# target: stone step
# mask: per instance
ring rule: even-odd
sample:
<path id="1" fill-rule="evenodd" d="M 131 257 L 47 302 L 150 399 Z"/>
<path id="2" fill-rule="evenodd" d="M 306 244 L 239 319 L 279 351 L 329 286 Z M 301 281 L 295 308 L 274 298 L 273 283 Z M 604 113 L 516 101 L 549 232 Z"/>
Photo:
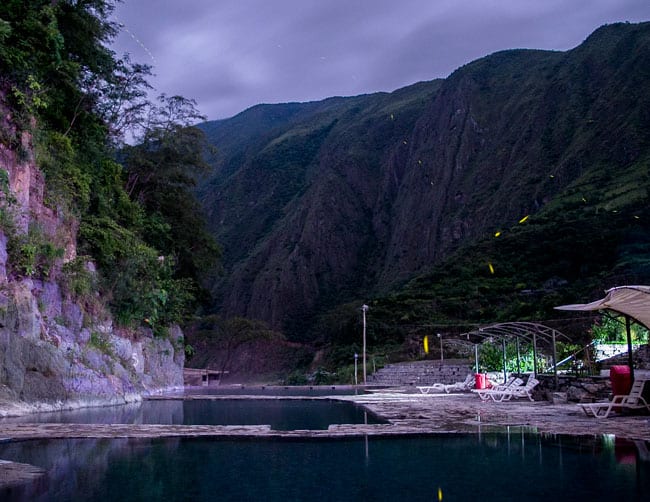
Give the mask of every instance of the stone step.
<path id="1" fill-rule="evenodd" d="M 395 386 L 406 385 L 431 385 L 435 383 L 449 384 L 464 380 L 467 374 L 473 372 L 472 366 L 469 361 L 461 360 L 452 360 L 441 363 L 440 361 L 418 361 L 403 363 L 390 364 L 380 369 L 369 377 L 369 381 L 374 384 Z"/>

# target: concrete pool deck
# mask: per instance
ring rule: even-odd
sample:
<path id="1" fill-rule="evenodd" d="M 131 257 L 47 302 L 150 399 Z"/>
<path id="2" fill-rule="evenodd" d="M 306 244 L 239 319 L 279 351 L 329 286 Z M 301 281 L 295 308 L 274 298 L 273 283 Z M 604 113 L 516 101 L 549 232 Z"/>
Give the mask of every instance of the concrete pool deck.
<path id="1" fill-rule="evenodd" d="M 535 432 L 555 434 L 590 435 L 610 434 L 627 439 L 650 441 L 650 415 L 615 415 L 602 419 L 586 416 L 576 404 L 555 404 L 545 401 L 516 400 L 499 403 L 481 401 L 475 394 L 420 394 L 387 390 L 370 394 L 306 397 L 291 396 L 227 395 L 171 396 L 172 399 L 325 399 L 352 402 L 388 421 L 388 424 L 333 424 L 326 430 L 273 430 L 267 425 L 236 426 L 200 425 L 88 424 L 30 423 L 4 423 L 0 425 L 0 441 L 66 438 L 146 438 L 169 437 L 274 438 L 326 438 L 436 434 L 441 433 L 460 433 L 499 432 L 511 427 L 523 427 Z M 170 398 L 162 396 L 156 399 Z"/>

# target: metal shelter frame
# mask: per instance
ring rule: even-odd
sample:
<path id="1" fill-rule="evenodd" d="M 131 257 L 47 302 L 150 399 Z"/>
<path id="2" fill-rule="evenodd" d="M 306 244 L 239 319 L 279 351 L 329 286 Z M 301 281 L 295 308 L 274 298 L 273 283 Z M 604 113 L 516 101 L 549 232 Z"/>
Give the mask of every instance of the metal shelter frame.
<path id="1" fill-rule="evenodd" d="M 536 322 L 506 322 L 480 327 L 472 331 L 464 333 L 458 336 L 467 338 L 467 342 L 457 337 L 455 343 L 469 344 L 474 345 L 475 355 L 476 372 L 478 373 L 478 345 L 487 339 L 500 340 L 503 352 L 503 363 L 504 383 L 507 379 L 506 362 L 506 342 L 514 339 L 517 347 L 517 371 L 521 374 L 520 339 L 532 343 L 533 350 L 533 372 L 535 377 L 538 371 L 537 364 L 537 354 L 538 342 L 550 343 L 552 348 L 553 371 L 556 388 L 558 384 L 556 342 L 560 339 L 570 341 L 569 337 L 555 329 Z M 471 342 L 472 338 L 482 340 L 479 342 Z M 452 340 L 446 339 L 447 344 Z"/>

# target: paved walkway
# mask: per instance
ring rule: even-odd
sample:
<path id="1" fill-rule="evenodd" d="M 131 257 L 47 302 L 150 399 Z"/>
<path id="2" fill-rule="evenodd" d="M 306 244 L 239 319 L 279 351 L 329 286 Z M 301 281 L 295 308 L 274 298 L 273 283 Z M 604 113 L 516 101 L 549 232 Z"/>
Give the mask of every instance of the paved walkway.
<path id="1" fill-rule="evenodd" d="M 268 426 L 147 425 L 103 424 L 32 424 L 26 423 L 4 424 L 0 425 L 0 440 L 43 438 L 110 438 L 197 437 L 202 436 L 221 437 L 312 438 L 402 435 L 467 432 L 472 433 L 503 430 L 507 427 L 527 427 L 534 431 L 545 433 L 581 435 L 613 434 L 619 437 L 650 441 L 650 416 L 611 416 L 604 419 L 588 418 L 576 404 L 553 404 L 543 401 L 533 402 L 522 400 L 497 403 L 491 401 L 483 402 L 474 394 L 421 394 L 389 392 L 331 397 L 314 397 L 310 399 L 334 399 L 353 402 L 389 421 L 389 424 L 351 424 L 333 425 L 327 430 L 303 430 L 281 431 L 273 430 Z M 259 396 L 192 396 L 192 399 L 259 399 L 265 397 Z"/>
<path id="2" fill-rule="evenodd" d="M 581 408 L 575 404 L 552 404 L 546 401 L 515 400 L 499 403 L 491 401 L 483 402 L 475 395 L 470 393 L 458 394 L 431 394 L 427 395 L 378 393 L 371 395 L 353 396 L 353 400 L 388 420 L 397 427 L 417 428 L 422 433 L 451 432 L 473 432 L 502 429 L 509 426 L 525 426 L 542 433 L 581 435 L 613 434 L 620 437 L 650 441 L 650 416 L 625 416 L 611 415 L 603 420 L 585 415 Z"/>

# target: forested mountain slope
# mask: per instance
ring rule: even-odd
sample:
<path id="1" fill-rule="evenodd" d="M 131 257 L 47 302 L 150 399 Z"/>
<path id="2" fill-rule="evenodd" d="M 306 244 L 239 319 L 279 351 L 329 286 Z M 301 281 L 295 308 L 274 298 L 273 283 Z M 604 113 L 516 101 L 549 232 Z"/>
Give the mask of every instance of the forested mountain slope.
<path id="1" fill-rule="evenodd" d="M 649 281 L 647 212 L 650 156 L 650 23 L 606 25 L 593 33 L 581 46 L 566 52 L 515 50 L 500 52 L 463 66 L 446 79 L 416 84 L 398 91 L 300 104 L 258 105 L 229 120 L 201 124 L 216 150 L 211 175 L 198 187 L 211 230 L 223 246 L 225 274 L 215 286 L 218 306 L 223 313 L 260 319 L 298 339 L 309 340 L 324 332 L 315 323 L 316 316 L 347 302 L 374 300 L 385 320 L 409 322 L 444 318 L 490 321 L 506 314 L 541 316 L 553 301 L 584 299 L 571 296 L 599 288 L 622 277 Z M 501 306 L 492 304 L 496 296 L 543 290 L 550 294 L 548 304 L 532 310 L 512 308 L 512 296 Z"/>

